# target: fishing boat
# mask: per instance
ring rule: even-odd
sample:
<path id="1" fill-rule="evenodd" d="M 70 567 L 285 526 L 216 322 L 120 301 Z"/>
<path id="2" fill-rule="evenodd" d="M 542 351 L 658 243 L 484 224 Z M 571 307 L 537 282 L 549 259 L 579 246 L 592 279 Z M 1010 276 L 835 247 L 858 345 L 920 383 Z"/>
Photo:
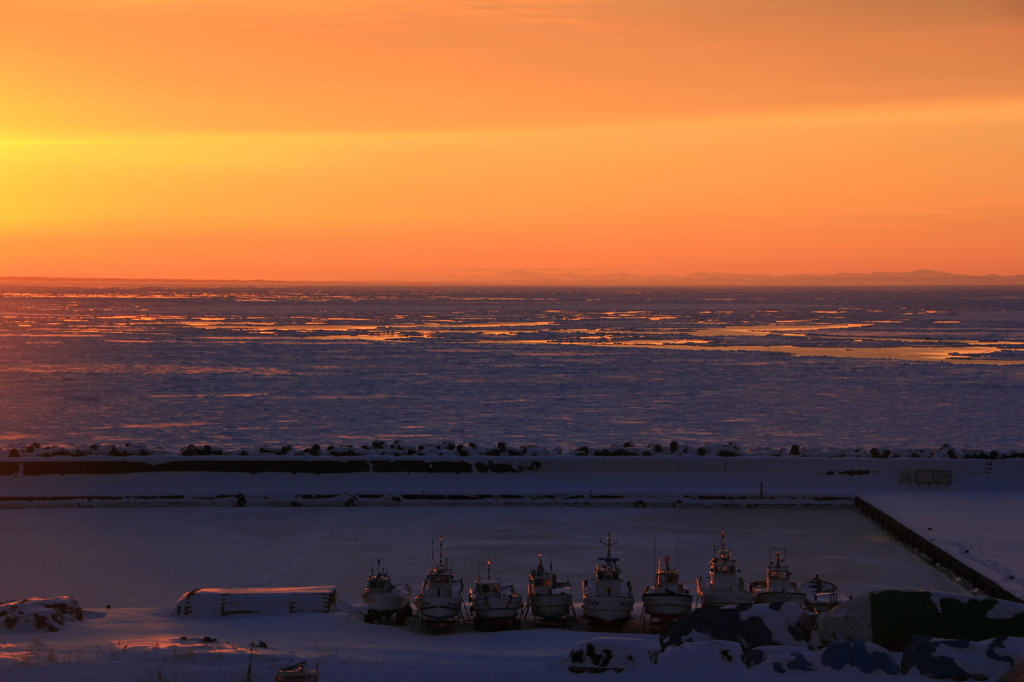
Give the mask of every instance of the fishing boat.
<path id="1" fill-rule="evenodd" d="M 658 561 L 655 585 L 646 587 L 643 592 L 642 599 L 644 613 L 651 618 L 653 624 L 666 624 L 690 613 L 692 608 L 693 597 L 689 590 L 679 582 L 679 571 L 670 565 L 670 556 L 665 556 Z"/>
<path id="2" fill-rule="evenodd" d="M 795 583 L 790 581 L 791 574 L 786 555 L 786 548 L 774 548 L 769 549 L 769 561 L 766 568 L 766 579 L 762 581 L 751 581 L 750 590 L 754 597 L 755 603 L 794 603 L 804 607 L 808 597 Z"/>
<path id="3" fill-rule="evenodd" d="M 443 536 L 440 543 L 437 559 L 424 580 L 419 593 L 413 602 L 419 616 L 425 623 L 455 622 L 461 618 L 463 605 L 462 597 L 464 586 L 461 578 L 456 579 L 448 558 L 443 549 Z"/>
<path id="4" fill-rule="evenodd" d="M 573 599 L 570 581 L 558 581 L 550 561 L 547 569 L 543 566 L 542 556 L 538 554 L 538 566 L 530 571 L 530 580 L 528 590 L 527 608 L 533 615 L 535 620 L 550 624 L 568 617 L 573 608 Z"/>
<path id="5" fill-rule="evenodd" d="M 801 583 L 800 590 L 804 593 L 806 600 L 806 606 L 815 613 L 821 613 L 829 610 L 849 600 L 848 596 L 840 593 L 837 586 L 833 583 L 822 579 L 816 574 L 813 579 Z"/>
<path id="6" fill-rule="evenodd" d="M 621 570 L 618 563 L 619 559 L 611 556 L 611 547 L 616 543 L 611 541 L 610 532 L 606 540 L 600 543 L 607 547 L 606 557 L 599 557 L 595 570 L 595 578 L 591 580 L 584 580 L 582 584 L 583 600 L 583 612 L 593 629 L 618 629 L 630 619 L 634 605 L 634 601 L 631 583 L 621 578 Z"/>
<path id="7" fill-rule="evenodd" d="M 512 585 L 501 585 L 499 581 L 491 578 L 491 561 L 487 559 L 487 579 L 479 578 L 475 580 L 474 587 L 470 589 L 469 597 L 470 609 L 474 619 L 474 628 L 478 630 L 487 629 L 491 630 L 511 628 L 516 629 L 521 624 L 517 617 L 523 605 L 523 600 Z"/>
<path id="8" fill-rule="evenodd" d="M 381 567 L 381 563 L 378 559 L 376 572 L 372 570 L 367 579 L 363 595 L 363 600 L 367 605 L 367 611 L 363 620 L 368 623 L 388 623 L 392 622 L 398 625 L 403 625 L 407 616 L 411 614 L 410 599 L 411 589 L 410 585 L 395 585 L 392 581 L 386 570 Z"/>
<path id="9" fill-rule="evenodd" d="M 747 589 L 736 565 L 736 561 L 732 558 L 730 549 L 725 543 L 725 532 L 721 531 L 720 545 L 714 552 L 709 565 L 710 573 L 708 584 L 703 583 L 702 577 L 698 577 L 696 581 L 696 588 L 702 606 L 723 606 L 754 603 L 754 597 Z"/>

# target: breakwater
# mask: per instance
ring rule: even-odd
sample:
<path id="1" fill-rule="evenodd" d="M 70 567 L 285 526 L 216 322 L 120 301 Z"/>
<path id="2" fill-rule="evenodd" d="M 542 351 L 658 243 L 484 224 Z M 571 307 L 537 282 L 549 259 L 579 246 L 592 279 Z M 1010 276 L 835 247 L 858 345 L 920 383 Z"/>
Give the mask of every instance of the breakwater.
<path id="1" fill-rule="evenodd" d="M 886 530 L 903 544 L 925 556 L 936 565 L 992 597 L 1005 600 L 1024 603 L 1021 598 L 1005 589 L 994 580 L 968 565 L 908 527 L 898 520 L 864 499 L 857 497 L 854 501 L 855 507 L 863 514 Z"/>

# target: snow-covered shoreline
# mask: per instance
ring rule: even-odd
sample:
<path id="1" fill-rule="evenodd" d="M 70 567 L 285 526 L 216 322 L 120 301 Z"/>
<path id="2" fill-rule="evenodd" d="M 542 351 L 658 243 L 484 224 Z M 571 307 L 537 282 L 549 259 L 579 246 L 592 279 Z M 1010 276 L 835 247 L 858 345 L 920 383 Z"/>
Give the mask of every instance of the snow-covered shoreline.
<path id="1" fill-rule="evenodd" d="M 303 447 L 265 444 L 235 448 L 190 444 L 175 449 L 160 445 L 99 443 L 72 445 L 42 445 L 37 442 L 12 447 L 0 453 L 0 458 L 132 457 L 244 457 L 266 459 L 282 456 L 339 457 L 383 456 L 394 457 L 448 457 L 457 456 L 518 457 L 586 456 L 601 457 L 668 456 L 719 457 L 786 457 L 899 459 L 904 458 L 996 459 L 1024 458 L 1024 446 L 998 449 L 961 448 L 947 444 L 934 447 L 808 447 L 795 444 L 784 446 L 757 446 L 745 448 L 733 442 L 706 442 L 698 445 L 672 441 L 668 444 L 656 443 L 640 446 L 628 441 L 620 445 L 594 447 L 585 445 L 569 450 L 559 446 L 548 448 L 530 444 L 513 447 L 501 442 L 488 446 L 450 441 L 412 443 L 405 440 L 385 441 L 379 440 L 358 445 L 325 445 L 313 444 Z"/>
<path id="2" fill-rule="evenodd" d="M 185 457 L 175 454 L 123 457 L 96 455 L 78 458 L 68 456 L 8 458 L 0 462 L 0 498 L 139 496 L 223 496 L 223 504 L 233 504 L 240 493 L 249 500 L 288 501 L 307 495 L 297 503 L 310 505 L 431 503 L 490 504 L 631 504 L 637 501 L 679 507 L 692 497 L 708 504 L 748 503 L 793 496 L 803 498 L 851 498 L 866 494 L 928 488 L 938 495 L 967 491 L 1013 490 L 1024 483 L 1024 458 L 992 459 L 908 458 L 641 456 L 637 457 L 557 456 L 495 457 L 446 451 L 439 457 L 379 455 L 357 457 L 291 456 L 283 455 Z"/>

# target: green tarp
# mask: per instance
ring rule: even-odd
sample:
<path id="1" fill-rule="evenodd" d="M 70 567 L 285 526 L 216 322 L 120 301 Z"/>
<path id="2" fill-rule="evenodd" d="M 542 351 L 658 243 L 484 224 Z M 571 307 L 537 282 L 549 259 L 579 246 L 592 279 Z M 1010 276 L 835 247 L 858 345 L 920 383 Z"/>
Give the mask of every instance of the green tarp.
<path id="1" fill-rule="evenodd" d="M 823 640 L 858 639 L 874 642 L 891 650 L 900 651 L 913 636 L 918 635 L 948 639 L 963 639 L 980 641 L 1002 636 L 1024 637 L 1024 604 L 988 598 L 977 598 L 961 595 L 923 591 L 901 590 L 885 590 L 862 595 L 818 617 L 818 627 Z"/>

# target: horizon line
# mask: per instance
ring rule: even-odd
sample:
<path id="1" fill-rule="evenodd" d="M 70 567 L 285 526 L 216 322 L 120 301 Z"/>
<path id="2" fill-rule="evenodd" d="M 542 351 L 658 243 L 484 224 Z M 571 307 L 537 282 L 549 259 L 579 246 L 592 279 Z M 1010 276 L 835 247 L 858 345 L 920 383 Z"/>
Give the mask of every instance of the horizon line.
<path id="1" fill-rule="evenodd" d="M 690 288 L 711 286 L 744 288 L 771 285 L 785 287 L 833 286 L 858 287 L 906 286 L 911 287 L 976 286 L 1024 286 L 1024 274 L 1010 275 L 968 275 L 925 269 L 899 272 L 877 271 L 869 273 L 797 274 L 778 275 L 713 272 L 698 272 L 685 275 L 642 275 L 625 271 L 609 271 L 604 273 L 506 268 L 495 268 L 488 274 L 481 272 L 461 278 L 443 279 L 407 279 L 399 280 L 377 279 L 336 280 L 330 279 L 269 279 L 162 277 L 145 278 L 135 277 L 13 276 L 0 276 L 0 282 L 5 283 L 99 284 L 103 283 L 212 284 L 261 286 L 268 285 L 315 285 L 373 287 L 412 287 L 433 286 L 456 287 L 561 287 L 602 288 L 628 286 L 644 286 L 654 288 Z M 722 279 L 734 279 L 739 281 L 723 283 Z M 602 277 L 616 280 L 601 283 Z"/>

